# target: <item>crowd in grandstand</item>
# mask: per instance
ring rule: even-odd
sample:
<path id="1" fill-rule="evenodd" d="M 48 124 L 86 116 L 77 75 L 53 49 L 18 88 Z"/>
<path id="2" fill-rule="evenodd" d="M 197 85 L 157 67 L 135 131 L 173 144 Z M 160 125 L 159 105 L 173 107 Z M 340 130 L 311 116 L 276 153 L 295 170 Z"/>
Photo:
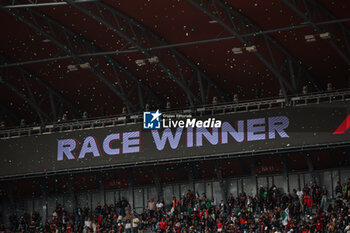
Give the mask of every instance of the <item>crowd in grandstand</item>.
<path id="1" fill-rule="evenodd" d="M 343 187 L 339 182 L 335 189 L 336 201 L 328 202 L 328 191 L 314 183 L 310 186 L 306 185 L 302 190 L 294 190 L 289 194 L 283 194 L 274 186 L 268 189 L 261 186 L 256 196 L 253 197 L 241 192 L 236 198 L 231 194 L 225 202 L 207 198 L 205 193 L 201 194 L 194 194 L 190 190 L 178 200 L 174 197 L 171 203 L 165 203 L 161 200 L 156 201 L 152 199 L 148 201 L 146 209 L 141 213 L 136 213 L 125 198 L 121 198 L 113 205 L 98 205 L 92 210 L 88 207 L 77 207 L 73 213 L 67 211 L 59 205 L 57 207 L 50 218 L 43 222 L 38 212 L 34 212 L 31 216 L 27 213 L 19 217 L 13 214 L 10 216 L 11 232 L 79 232 L 122 232 L 131 233 L 151 231 L 164 233 L 169 232 L 177 233 L 198 232 L 202 233 L 209 232 L 259 232 L 300 232 L 304 233 L 319 232 L 350 232 L 350 211 L 349 207 L 350 193 L 350 179 Z"/>

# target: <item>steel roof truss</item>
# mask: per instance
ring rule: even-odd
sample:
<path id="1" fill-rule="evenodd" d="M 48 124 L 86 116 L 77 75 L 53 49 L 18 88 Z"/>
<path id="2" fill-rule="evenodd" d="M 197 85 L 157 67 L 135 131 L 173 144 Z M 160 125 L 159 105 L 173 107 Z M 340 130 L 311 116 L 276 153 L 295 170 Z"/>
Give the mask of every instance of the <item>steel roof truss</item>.
<path id="1" fill-rule="evenodd" d="M 259 51 L 253 52 L 257 57 L 278 79 L 285 98 L 287 99 L 287 91 L 293 94 L 300 92 L 301 88 L 296 84 L 300 83 L 295 80 L 295 75 L 291 75 L 293 70 L 300 70 L 303 76 L 305 76 L 307 80 L 315 86 L 317 90 L 322 91 L 323 89 L 311 74 L 301 65 L 301 61 L 295 58 L 281 45 L 272 37 L 269 35 L 264 34 L 263 37 L 266 48 L 267 47 L 269 54 L 269 59 L 261 54 Z M 262 29 L 248 18 L 233 8 L 218 0 L 186 0 L 195 7 L 200 10 L 213 20 L 216 20 L 223 28 L 234 36 L 245 46 L 255 45 L 261 37 L 257 36 L 241 37 L 241 32 L 254 34 L 262 31 Z M 281 73 L 279 65 L 276 62 L 273 51 L 277 51 L 285 57 L 284 61 L 289 63 L 290 68 L 288 72 Z M 205 5 L 210 6 L 206 8 L 202 6 Z"/>
<path id="2" fill-rule="evenodd" d="M 47 91 L 43 94 L 48 93 L 49 97 L 53 100 L 49 100 L 52 107 L 54 104 L 54 98 L 56 98 L 58 103 L 62 103 L 72 115 L 78 118 L 82 117 L 81 116 L 80 110 L 64 97 L 50 86 L 44 82 L 38 77 L 29 72 L 23 68 L 19 66 L 16 66 L 17 72 L 19 73 L 23 80 L 27 90 L 30 94 L 30 98 L 33 102 L 34 98 L 34 97 L 31 90 L 29 85 L 28 80 L 35 82 L 46 90 Z M 0 54 L 0 58 L 3 63 L 11 63 L 12 61 L 8 58 Z M 52 115 L 52 119 L 51 120 L 55 121 L 57 120 L 59 116 L 57 115 L 55 111 L 53 111 L 48 115 Z M 9 76 L 8 73 L 8 69 L 6 69 L 7 77 L 8 81 L 15 76 Z M 41 101 L 45 101 L 43 96 Z"/>
<path id="3" fill-rule="evenodd" d="M 3 115 L 3 116 L 7 116 L 12 121 L 13 118 L 17 123 L 20 122 L 20 116 L 8 107 L 5 105 L 1 103 L 0 104 L 0 109 L 3 111 L 1 111 Z"/>
<path id="4" fill-rule="evenodd" d="M 136 48 L 145 55 L 146 59 L 148 59 L 156 55 L 156 51 L 146 51 L 145 49 L 152 45 L 154 46 L 167 44 L 164 39 L 159 37 L 151 31 L 128 16 L 125 15 L 113 8 L 100 1 L 87 4 L 74 4 L 74 2 L 68 1 L 76 8 L 104 25 L 132 46 Z M 229 101 L 230 100 L 227 93 L 210 79 L 194 64 L 176 50 L 170 47 L 169 51 L 174 66 L 176 66 L 177 61 L 175 59 L 181 60 L 182 70 L 184 70 L 187 65 L 187 69 L 191 67 L 191 71 L 195 73 L 200 71 L 200 76 L 211 88 L 215 90 L 218 95 L 218 97 L 225 101 Z M 206 97 L 199 99 L 197 95 L 193 93 L 191 89 L 185 81 L 183 81 L 181 76 L 184 76 L 180 71 L 178 75 L 159 59 L 160 61 L 155 64 L 173 81 L 186 93 L 188 101 L 191 106 L 198 104 L 204 104 L 208 101 Z M 206 101 L 203 103 L 204 98 Z"/>
<path id="5" fill-rule="evenodd" d="M 49 39 L 59 47 L 66 53 L 72 56 L 75 60 L 81 64 L 88 62 L 90 65 L 89 69 L 96 76 L 117 95 L 121 98 L 128 108 L 128 112 L 142 110 L 136 107 L 136 104 L 132 104 L 125 96 L 124 88 L 118 74 L 117 69 L 121 72 L 125 73 L 127 78 L 139 83 L 146 95 L 150 95 L 149 99 L 154 101 L 157 106 L 164 106 L 164 101 L 160 98 L 145 84 L 139 81 L 139 79 L 115 60 L 108 56 L 86 59 L 80 58 L 78 54 L 82 51 L 86 52 L 101 52 L 102 50 L 95 46 L 90 42 L 76 33 L 67 28 L 45 15 L 33 9 L 28 9 L 31 15 L 31 19 L 29 20 L 19 16 L 21 15 L 18 12 L 10 11 L 10 13 L 35 30 L 43 36 Z M 116 85 L 111 83 L 107 77 L 103 73 L 102 69 L 100 68 L 102 64 L 106 66 L 110 64 L 113 71 L 113 75 L 117 80 L 118 88 L 117 90 Z"/>
<path id="6" fill-rule="evenodd" d="M 307 22 L 310 22 L 316 33 L 321 33 L 333 31 L 332 34 L 333 36 L 337 33 L 335 30 L 336 27 L 328 27 L 325 25 L 316 25 L 315 23 L 323 19 L 329 20 L 336 19 L 336 17 L 326 9 L 324 8 L 314 0 L 305 0 L 301 1 L 289 0 L 281 0 L 285 5 L 293 11 L 303 20 Z M 326 40 L 326 41 L 337 53 L 344 61 L 350 67 L 350 48 L 348 42 L 348 37 L 350 33 L 349 29 L 343 24 L 339 22 L 340 31 L 339 29 L 340 34 L 344 37 L 343 39 L 347 49 L 348 54 L 344 53 L 343 49 L 338 46 L 335 42 L 333 37 Z"/>

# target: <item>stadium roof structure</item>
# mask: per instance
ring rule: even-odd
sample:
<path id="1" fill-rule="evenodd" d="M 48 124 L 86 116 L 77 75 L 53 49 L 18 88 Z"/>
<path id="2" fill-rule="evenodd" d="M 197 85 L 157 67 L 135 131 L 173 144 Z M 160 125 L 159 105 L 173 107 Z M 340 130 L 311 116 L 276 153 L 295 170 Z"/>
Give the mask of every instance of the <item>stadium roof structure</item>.
<path id="1" fill-rule="evenodd" d="M 173 0 L 169 1 L 153 0 L 116 1 L 104 0 L 75 0 L 61 1 L 39 0 L 33 1 L 1 0 L 0 20 L 3 24 L 0 48 L 0 97 L 1 119 L 8 125 L 19 125 L 22 118 L 28 123 L 48 123 L 60 120 L 64 115 L 71 119 L 78 119 L 84 116 L 94 117 L 120 114 L 123 110 L 130 113 L 139 112 L 147 108 L 165 108 L 169 101 L 174 108 L 197 106 L 211 104 L 214 97 L 219 102 L 232 102 L 236 94 L 240 101 L 267 98 L 282 95 L 287 101 L 290 96 L 310 92 L 322 92 L 330 88 L 329 83 L 339 90 L 349 86 L 350 70 L 350 2 L 343 0 L 338 1 L 318 0 L 275 0 L 271 1 L 253 0 L 238 1 L 204 0 Z"/>

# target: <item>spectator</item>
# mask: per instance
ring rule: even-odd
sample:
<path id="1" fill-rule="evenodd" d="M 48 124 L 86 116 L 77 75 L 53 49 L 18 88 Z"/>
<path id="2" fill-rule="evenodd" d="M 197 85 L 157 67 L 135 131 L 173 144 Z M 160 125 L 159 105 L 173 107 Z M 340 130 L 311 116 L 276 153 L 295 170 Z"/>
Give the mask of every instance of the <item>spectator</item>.
<path id="1" fill-rule="evenodd" d="M 179 199 L 178 201 L 174 195 L 172 202 L 172 207 L 171 211 L 174 212 L 176 212 L 177 214 L 179 207 Z"/>
<path id="2" fill-rule="evenodd" d="M 345 195 L 344 193 L 345 198 L 349 201 L 350 199 L 350 178 L 348 178 L 346 185 L 347 189 L 346 187 L 346 191 L 344 191 Z"/>
<path id="3" fill-rule="evenodd" d="M 126 222 L 125 227 L 126 233 L 131 233 L 132 226 L 130 221 L 129 218 Z"/>
<path id="4" fill-rule="evenodd" d="M 17 215 L 16 215 L 13 213 L 11 213 L 9 217 L 9 221 L 11 225 L 11 231 L 14 231 L 18 229 L 18 220 Z"/>
<path id="5" fill-rule="evenodd" d="M 337 185 L 335 188 L 335 193 L 336 197 L 343 195 L 342 194 L 342 187 L 340 181 L 339 182 L 338 180 Z"/>
<path id="6" fill-rule="evenodd" d="M 326 188 L 324 187 L 323 186 L 321 197 L 321 203 L 320 207 L 323 209 L 326 207 L 328 192 Z"/>
<path id="7" fill-rule="evenodd" d="M 163 217 L 159 223 L 158 222 L 158 227 L 161 233 L 164 233 L 165 232 L 167 228 L 167 224 L 164 220 L 164 219 Z"/>
<path id="8" fill-rule="evenodd" d="M 158 200 L 156 205 L 156 209 L 158 213 L 159 212 L 162 211 L 164 207 L 164 203 L 162 201 Z"/>
<path id="9" fill-rule="evenodd" d="M 90 218 L 87 217 L 85 218 L 84 227 L 91 228 L 92 227 L 92 223 L 90 219 Z"/>
<path id="10" fill-rule="evenodd" d="M 137 216 L 133 216 L 132 223 L 132 225 L 133 233 L 138 233 L 138 230 L 140 221 L 138 217 Z"/>
<path id="11" fill-rule="evenodd" d="M 299 198 L 298 191 L 294 189 L 291 194 L 282 194 L 275 186 L 268 188 L 260 187 L 257 196 L 250 196 L 244 193 L 239 193 L 238 196 L 229 195 L 227 202 L 223 200 L 216 205 L 215 199 L 210 199 L 203 193 L 200 198 L 191 198 L 191 194 L 183 196 L 183 201 L 171 202 L 168 208 L 162 207 L 157 209 L 152 216 L 148 204 L 145 210 L 140 215 L 131 209 L 130 205 L 124 197 L 120 201 L 121 206 L 127 204 L 125 208 L 125 216 L 118 214 L 118 202 L 114 205 L 98 205 L 92 210 L 87 206 L 82 209 L 79 205 L 73 214 L 58 205 L 53 214 L 44 224 L 40 223 L 41 217 L 37 211 L 30 215 L 26 213 L 18 218 L 13 214 L 10 215 L 11 228 L 16 228 L 11 232 L 87 232 L 142 232 L 147 228 L 157 232 L 181 233 L 190 232 L 233 232 L 237 233 L 252 232 L 258 233 L 273 232 L 345 232 L 350 231 L 349 204 L 342 196 L 337 197 L 333 204 L 329 204 L 325 213 L 326 202 L 323 197 L 328 195 L 325 187 L 321 188 L 313 184 L 307 192 L 308 187 L 303 188 L 302 204 Z M 318 199 L 317 194 L 323 194 L 320 203 L 312 198 Z M 177 206 L 182 212 L 168 210 Z M 79 224 L 78 218 L 81 218 L 83 223 Z M 302 207 L 305 203 L 305 213 Z"/>
<path id="12" fill-rule="evenodd" d="M 147 205 L 148 203 L 148 210 L 152 218 L 154 217 L 154 213 L 156 209 L 156 205 L 153 197 L 152 199 L 148 200 Z"/>

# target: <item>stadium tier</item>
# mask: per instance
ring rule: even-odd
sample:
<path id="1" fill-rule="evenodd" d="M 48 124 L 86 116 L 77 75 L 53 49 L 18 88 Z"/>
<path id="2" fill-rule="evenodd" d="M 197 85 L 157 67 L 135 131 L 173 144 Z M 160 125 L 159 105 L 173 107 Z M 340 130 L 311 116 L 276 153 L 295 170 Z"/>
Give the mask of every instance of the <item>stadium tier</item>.
<path id="1" fill-rule="evenodd" d="M 0 0 L 1 43 L 0 52 L 0 232 L 44 233 L 146 233 L 150 232 L 169 233 L 293 233 L 350 233 L 350 1 L 304 0 L 226 0 L 136 0 L 132 1 L 92 0 Z"/>

